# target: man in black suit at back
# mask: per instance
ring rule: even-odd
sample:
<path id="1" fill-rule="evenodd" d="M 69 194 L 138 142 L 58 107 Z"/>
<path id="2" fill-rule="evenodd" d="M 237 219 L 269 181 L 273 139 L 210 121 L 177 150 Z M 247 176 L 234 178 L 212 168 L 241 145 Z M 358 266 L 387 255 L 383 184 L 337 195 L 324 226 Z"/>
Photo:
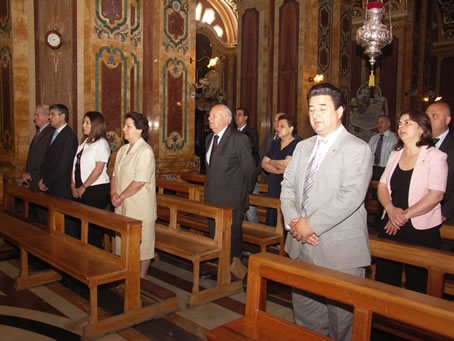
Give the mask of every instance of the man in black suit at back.
<path id="1" fill-rule="evenodd" d="M 260 159 L 259 152 L 259 144 L 258 133 L 256 129 L 249 126 L 248 122 L 249 114 L 248 110 L 243 107 L 238 107 L 235 112 L 235 121 L 238 131 L 242 132 L 248 137 L 252 152 L 253 157 L 257 168 L 256 176 L 260 173 L 259 160 Z M 249 206 L 249 208 L 246 212 L 247 220 L 254 223 L 258 223 L 257 211 L 255 206 Z M 258 186 L 257 182 L 254 187 L 253 192 L 255 194 L 259 193 Z"/>
<path id="2" fill-rule="evenodd" d="M 50 124 L 55 130 L 45 156 L 41 169 L 41 178 L 38 184 L 40 190 L 52 195 L 68 199 L 72 199 L 71 188 L 70 190 L 71 175 L 74 157 L 77 149 L 78 143 L 76 135 L 71 128 L 67 125 L 69 118 L 69 112 L 67 107 L 62 104 L 54 104 L 49 107 L 49 118 Z"/>
<path id="3" fill-rule="evenodd" d="M 40 171 L 45 155 L 47 149 L 54 131 L 54 128 L 49 123 L 49 105 L 38 105 L 35 110 L 34 117 L 34 123 L 37 129 L 36 133 L 31 142 L 28 153 L 26 162 L 25 171 L 22 176 L 23 182 L 27 184 L 30 189 L 34 191 L 39 191 L 38 182 L 40 179 Z"/>
<path id="4" fill-rule="evenodd" d="M 259 150 L 258 133 L 256 129 L 249 126 L 248 123 L 249 114 L 248 110 L 242 107 L 236 108 L 234 119 L 238 130 L 248 136 L 252 151 L 252 154 L 256 163 L 256 166 L 258 166 L 259 160 Z"/>
<path id="5" fill-rule="evenodd" d="M 454 136 L 449 127 L 451 120 L 451 112 L 448 104 L 443 102 L 436 102 L 430 105 L 429 105 L 425 112 L 429 116 L 432 126 L 432 133 L 436 147 L 448 155 L 448 177 L 447 186 L 443 201 L 441 203 L 443 220 L 450 224 L 454 224 Z"/>
<path id="6" fill-rule="evenodd" d="M 256 165 L 252 156 L 251 149 L 248 138 L 230 125 L 232 118 L 232 113 L 226 105 L 218 104 L 211 109 L 208 120 L 212 133 L 206 138 L 206 174 L 207 180 L 205 188 L 205 202 L 233 208 L 232 216 L 231 239 L 231 271 L 238 278 L 244 279 L 247 270 L 241 262 L 242 226 L 245 211 L 248 207 L 248 196 L 255 186 L 256 176 Z M 215 225 L 213 220 L 208 220 L 210 236 L 214 237 Z"/>

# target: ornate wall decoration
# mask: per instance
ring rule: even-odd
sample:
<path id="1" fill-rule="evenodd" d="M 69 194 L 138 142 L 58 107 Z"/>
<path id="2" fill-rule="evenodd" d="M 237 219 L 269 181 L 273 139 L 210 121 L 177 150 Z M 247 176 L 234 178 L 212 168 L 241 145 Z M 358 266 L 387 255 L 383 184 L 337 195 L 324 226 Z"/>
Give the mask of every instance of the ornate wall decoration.
<path id="1" fill-rule="evenodd" d="M 136 48 L 141 40 L 142 32 L 140 28 L 140 15 L 141 3 L 139 0 L 133 1 L 134 0 L 129 1 L 129 7 L 130 13 L 128 26 L 128 0 L 96 0 L 96 5 L 95 30 L 99 39 L 108 39 L 118 41 L 123 43 L 129 39 Z"/>
<path id="2" fill-rule="evenodd" d="M 444 38 L 453 38 L 454 36 L 454 2 L 451 0 L 438 0 L 438 3 L 442 20 L 441 22 L 442 24 L 442 34 Z"/>
<path id="3" fill-rule="evenodd" d="M 9 5 L 9 0 L 0 0 L 0 34 L 9 34 L 10 30 L 9 24 L 10 20 Z"/>
<path id="4" fill-rule="evenodd" d="M 113 151 L 118 151 L 115 148 L 121 146 L 121 128 L 127 109 L 127 79 L 128 62 L 123 51 L 110 45 L 101 47 L 95 57 L 95 107 L 97 111 L 101 111 L 105 117 L 106 129 L 109 133 L 108 136 Z"/>
<path id="5" fill-rule="evenodd" d="M 407 10 L 408 6 L 407 5 L 408 0 L 384 0 L 385 4 L 386 12 L 387 14 L 389 10 L 390 7 L 392 11 L 403 11 Z M 353 12 L 352 17 L 357 18 L 364 18 L 365 14 L 365 7 L 368 1 L 366 0 L 353 0 Z"/>
<path id="6" fill-rule="evenodd" d="M 139 88 L 140 82 L 139 83 L 140 77 L 140 62 L 137 57 L 134 53 L 131 53 L 132 61 L 133 66 L 132 66 L 131 70 L 130 81 L 131 82 L 130 87 L 130 93 L 131 99 L 130 110 L 133 111 L 138 111 L 140 107 L 140 86 Z M 135 106 L 133 101 L 135 95 Z"/>
<path id="7" fill-rule="evenodd" d="M 163 67 L 163 115 L 162 138 L 162 142 L 168 150 L 176 151 L 183 149 L 187 139 L 187 123 L 188 71 L 183 61 L 176 58 L 169 58 Z"/>
<path id="8" fill-rule="evenodd" d="M 12 69 L 12 63 L 11 52 L 8 46 L 0 47 L 0 119 L 0 124 L 1 142 L 4 149 L 11 150 L 13 142 L 13 128 L 14 128 L 12 115 L 13 111 L 12 104 L 12 88 L 13 84 Z"/>
<path id="9" fill-rule="evenodd" d="M 178 53 L 186 54 L 189 48 L 188 41 L 188 21 L 189 23 L 188 14 L 188 0 L 166 0 L 164 6 L 164 26 L 163 45 L 167 53 L 171 50 L 176 49 Z"/>
<path id="10" fill-rule="evenodd" d="M 319 12 L 318 23 L 319 30 L 318 43 L 318 73 L 328 74 L 331 63 L 331 45 L 330 47 L 332 20 L 332 4 L 331 0 L 319 0 L 319 7 L 318 14 Z"/>
<path id="11" fill-rule="evenodd" d="M 340 23 L 341 27 L 340 36 L 340 67 L 339 69 L 341 74 L 339 75 L 343 78 L 347 78 L 350 75 L 351 65 L 350 47 L 351 41 L 351 11 L 342 6 L 341 11 L 341 19 Z"/>

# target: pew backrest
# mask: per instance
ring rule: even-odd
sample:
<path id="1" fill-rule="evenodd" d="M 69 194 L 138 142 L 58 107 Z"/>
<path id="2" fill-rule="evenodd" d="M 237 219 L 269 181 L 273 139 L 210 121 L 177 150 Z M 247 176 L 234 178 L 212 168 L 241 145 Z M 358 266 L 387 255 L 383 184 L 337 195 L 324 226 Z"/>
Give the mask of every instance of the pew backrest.
<path id="1" fill-rule="evenodd" d="M 270 280 L 280 283 L 337 301 L 354 307 L 353 337 L 352 341 L 369 340 L 373 314 L 378 314 L 388 318 L 415 326 L 446 337 L 454 337 L 454 303 L 430 296 L 376 282 L 368 279 L 358 277 L 268 253 L 260 253 L 249 258 L 247 294 L 245 316 L 256 319 L 260 316 L 267 316 L 266 309 L 266 280 Z"/>

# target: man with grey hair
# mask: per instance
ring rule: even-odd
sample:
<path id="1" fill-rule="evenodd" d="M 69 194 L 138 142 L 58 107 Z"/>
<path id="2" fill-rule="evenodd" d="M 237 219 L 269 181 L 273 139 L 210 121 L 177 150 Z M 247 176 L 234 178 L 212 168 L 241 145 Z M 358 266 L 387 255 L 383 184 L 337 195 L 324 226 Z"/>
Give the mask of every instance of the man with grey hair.
<path id="1" fill-rule="evenodd" d="M 242 224 L 244 214 L 248 207 L 248 195 L 254 188 L 256 180 L 256 167 L 248 137 L 242 133 L 230 126 L 233 114 L 227 106 L 220 104 L 212 107 L 208 118 L 210 128 L 213 132 L 206 138 L 206 171 L 205 202 L 233 208 L 232 216 L 231 239 L 231 272 L 238 278 L 243 279 L 246 274 L 247 270 L 241 262 Z M 215 222 L 209 219 L 208 223 L 211 237 L 214 237 L 215 229 Z"/>
<path id="2" fill-rule="evenodd" d="M 22 176 L 23 182 L 31 189 L 35 191 L 39 191 L 38 182 L 40 178 L 40 169 L 44 159 L 47 148 L 54 131 L 54 128 L 49 123 L 49 105 L 38 105 L 35 110 L 33 121 L 37 129 L 36 133 L 31 142 L 28 153 L 25 167 L 25 171 Z"/>
<path id="3" fill-rule="evenodd" d="M 397 135 L 390 130 L 391 122 L 390 118 L 386 115 L 380 115 L 377 119 L 376 126 L 378 133 L 372 136 L 369 141 L 369 145 L 371 149 L 374 154 L 374 163 L 372 176 L 372 180 L 379 181 L 381 176 L 383 173 L 387 163 L 389 157 L 392 151 L 398 140 Z"/>

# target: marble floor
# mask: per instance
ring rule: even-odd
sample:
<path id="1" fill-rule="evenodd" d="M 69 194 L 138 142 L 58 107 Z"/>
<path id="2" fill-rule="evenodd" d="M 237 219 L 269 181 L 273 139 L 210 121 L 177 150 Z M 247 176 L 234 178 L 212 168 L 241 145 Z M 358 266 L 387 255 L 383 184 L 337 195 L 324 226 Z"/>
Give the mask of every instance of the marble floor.
<path id="1" fill-rule="evenodd" d="M 69 285 L 61 281 L 17 292 L 14 287 L 14 278 L 19 274 L 19 260 L 16 255 L 8 255 L 6 260 L 0 261 L 0 340 L 10 341 L 15 340 L 79 340 L 84 325 L 88 317 L 89 306 L 88 301 L 88 291 L 83 284 L 73 283 Z M 149 272 L 148 280 L 175 292 L 179 303 L 179 311 L 100 338 L 101 340 L 204 340 L 206 331 L 243 316 L 246 296 L 245 291 L 229 296 L 201 306 L 189 308 L 186 304 L 192 285 L 192 274 L 188 266 L 162 256 L 160 260 L 153 262 Z M 289 289 L 275 285 L 269 285 L 267 310 L 288 320 L 293 320 Z M 121 312 L 122 300 L 116 287 L 112 286 L 99 289 L 100 318 Z M 216 284 L 213 280 L 201 279 L 200 286 L 211 287 Z M 37 262 L 36 267 L 42 266 Z"/>
<path id="2" fill-rule="evenodd" d="M 77 282 L 64 280 L 26 290 L 16 291 L 14 285 L 14 279 L 19 273 L 19 260 L 17 251 L 4 251 L 0 239 L 0 340 L 9 341 L 27 340 L 34 341 L 62 340 L 66 341 L 79 340 L 84 326 L 87 322 L 89 310 L 88 291 L 86 286 Z M 197 341 L 205 340 L 204 333 L 209 330 L 241 317 L 244 313 L 246 297 L 246 279 L 243 285 L 243 291 L 201 306 L 187 307 L 186 303 L 192 288 L 192 278 L 191 265 L 160 253 L 159 260 L 152 262 L 148 276 L 148 280 L 175 293 L 178 299 L 179 307 L 178 311 L 102 337 L 98 340 L 112 341 L 123 340 L 139 341 L 143 340 L 166 341 L 180 340 Z M 272 282 L 267 283 L 267 311 L 292 322 L 291 288 Z M 98 294 L 100 319 L 120 313 L 123 305 L 123 299 L 115 285 L 100 287 Z M 372 330 L 371 341 L 393 340 L 404 340 L 377 330 Z M 215 281 L 207 279 L 200 279 L 200 286 L 204 288 L 214 287 Z M 39 270 L 44 264 L 32 259 L 30 264 Z M 143 301 L 149 300 L 146 296 Z"/>

